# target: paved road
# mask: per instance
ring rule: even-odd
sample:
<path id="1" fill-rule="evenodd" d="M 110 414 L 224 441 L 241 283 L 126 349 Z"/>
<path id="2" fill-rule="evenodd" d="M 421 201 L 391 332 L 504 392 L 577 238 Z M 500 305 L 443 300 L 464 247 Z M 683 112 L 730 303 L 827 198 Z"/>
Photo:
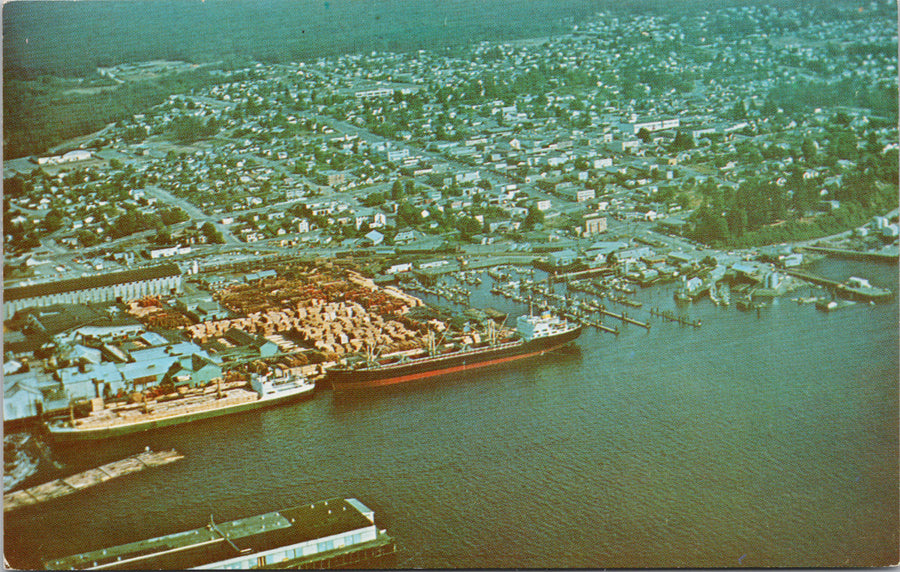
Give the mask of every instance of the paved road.
<path id="1" fill-rule="evenodd" d="M 232 245 L 239 244 L 243 244 L 229 231 L 227 227 L 219 222 L 185 199 L 179 198 L 164 190 L 154 185 L 148 185 L 145 190 L 159 200 L 168 204 L 177 206 L 183 210 L 193 219 L 202 222 L 210 222 L 221 232 L 227 244 Z"/>

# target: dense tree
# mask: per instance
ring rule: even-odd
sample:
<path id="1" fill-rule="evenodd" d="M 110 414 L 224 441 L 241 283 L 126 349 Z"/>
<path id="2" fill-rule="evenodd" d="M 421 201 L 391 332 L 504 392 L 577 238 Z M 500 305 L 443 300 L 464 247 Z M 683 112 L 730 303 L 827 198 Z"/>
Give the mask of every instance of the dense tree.
<path id="1" fill-rule="evenodd" d="M 801 147 L 801 151 L 805 160 L 809 162 L 815 162 L 817 155 L 817 146 L 814 140 L 808 137 L 803 140 Z"/>
<path id="2" fill-rule="evenodd" d="M 48 232 L 53 232 L 61 228 L 64 216 L 62 212 L 55 208 L 53 208 L 48 212 L 43 221 L 43 228 Z"/>
<path id="3" fill-rule="evenodd" d="M 224 238 L 222 234 L 211 222 L 207 221 L 201 228 L 201 231 L 207 239 L 209 243 L 217 244 L 221 244 L 225 242 Z"/>
<path id="4" fill-rule="evenodd" d="M 90 247 L 94 246 L 99 243 L 101 239 L 98 234 L 87 229 L 81 229 L 76 232 L 76 237 L 80 244 L 85 247 Z"/>
<path id="5" fill-rule="evenodd" d="M 152 239 L 156 244 L 161 245 L 168 245 L 172 243 L 172 234 L 168 229 L 164 228 L 160 228 L 157 233 Z"/>
<path id="6" fill-rule="evenodd" d="M 164 101 L 170 95 L 213 83 L 213 78 L 208 71 L 202 69 L 163 76 L 152 80 L 130 82 L 107 91 L 60 95 L 72 87 L 68 84 L 49 80 L 47 84 L 35 81 L 21 81 L 5 77 L 3 82 L 4 118 L 4 155 L 7 159 L 44 153 L 48 148 L 67 139 L 100 130 L 108 124 L 130 117 Z M 138 131 L 133 131 L 131 137 L 139 137 Z"/>
<path id="7" fill-rule="evenodd" d="M 686 130 L 677 130 L 676 136 L 671 146 L 671 151 L 678 151 L 692 149 L 695 145 L 692 134 Z"/>
<path id="8" fill-rule="evenodd" d="M 415 226 L 422 220 L 417 209 L 406 201 L 402 201 L 398 207 L 398 223 L 402 222 L 405 226 Z"/>
<path id="9" fill-rule="evenodd" d="M 364 198 L 361 201 L 364 206 L 371 207 L 380 206 L 386 202 L 386 198 L 384 193 L 378 192 L 372 192 Z"/>
<path id="10" fill-rule="evenodd" d="M 218 126 L 215 118 L 211 118 L 205 123 L 202 118 L 192 115 L 183 115 L 175 117 L 169 124 L 168 129 L 171 137 L 176 141 L 180 143 L 191 143 L 202 138 L 207 138 L 214 135 L 218 132 Z"/>
<path id="11" fill-rule="evenodd" d="M 470 237 L 481 232 L 482 226 L 478 220 L 472 217 L 466 216 L 458 217 L 457 227 L 464 237 Z"/>
<path id="12" fill-rule="evenodd" d="M 746 105 L 743 100 L 738 100 L 730 111 L 729 118 L 736 121 L 747 119 L 748 115 L 748 111 Z"/>

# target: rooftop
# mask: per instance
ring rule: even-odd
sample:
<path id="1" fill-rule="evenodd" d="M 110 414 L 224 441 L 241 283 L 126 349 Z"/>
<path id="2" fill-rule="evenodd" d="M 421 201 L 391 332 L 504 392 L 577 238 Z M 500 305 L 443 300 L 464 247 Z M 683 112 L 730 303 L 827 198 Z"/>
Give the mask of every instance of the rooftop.
<path id="1" fill-rule="evenodd" d="M 168 264 L 157 266 L 116 272 L 65 280 L 8 288 L 4 289 L 4 299 L 8 301 L 32 298 L 42 296 L 109 286 L 126 283 L 182 275 L 180 270 L 176 264 Z"/>
<path id="2" fill-rule="evenodd" d="M 47 569 L 96 568 L 133 569 L 186 569 L 216 563 L 245 554 L 257 553 L 373 526 L 373 522 L 366 515 L 369 510 L 355 499 L 333 499 L 312 504 L 307 504 L 220 524 L 209 523 L 205 526 L 164 536 L 70 556 L 44 563 Z"/>
<path id="3" fill-rule="evenodd" d="M 96 304 L 57 304 L 36 308 L 28 308 L 17 313 L 14 320 L 15 327 L 19 328 L 31 326 L 28 335 L 41 331 L 52 336 L 87 325 L 111 327 L 117 327 L 141 325 L 134 317 L 126 314 L 109 312 L 110 304 L 100 303 Z"/>

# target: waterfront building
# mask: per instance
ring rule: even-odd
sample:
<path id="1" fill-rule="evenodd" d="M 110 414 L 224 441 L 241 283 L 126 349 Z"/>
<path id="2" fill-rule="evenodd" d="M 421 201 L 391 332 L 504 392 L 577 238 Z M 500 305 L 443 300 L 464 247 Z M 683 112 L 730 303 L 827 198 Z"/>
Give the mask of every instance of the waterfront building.
<path id="1" fill-rule="evenodd" d="M 223 570 L 261 568 L 308 568 L 355 567 L 394 553 L 394 541 L 384 532 L 376 528 L 373 511 L 354 497 L 302 505 L 219 524 L 211 518 L 206 526 L 155 538 L 87 552 L 45 562 L 46 569 L 219 569 Z"/>
<path id="2" fill-rule="evenodd" d="M 222 367 L 203 349 L 191 342 L 169 344 L 159 335 L 144 335 L 145 343 L 162 340 L 163 345 L 128 352 L 112 344 L 105 344 L 100 353 L 117 358 L 110 361 L 97 362 L 96 350 L 75 345 L 68 352 L 67 358 L 75 364 L 64 367 L 53 366 L 47 372 L 36 369 L 4 377 L 4 422 L 37 416 L 42 412 L 64 409 L 73 401 L 105 397 L 132 391 L 138 391 L 167 379 L 175 385 L 203 385 L 222 375 Z"/>
<path id="3" fill-rule="evenodd" d="M 569 249 L 562 250 L 562 251 L 550 253 L 548 256 L 550 264 L 557 267 L 566 266 L 572 264 L 575 260 L 578 254 Z"/>
<path id="4" fill-rule="evenodd" d="M 4 427 L 9 422 L 37 416 L 41 413 L 38 407 L 47 407 L 48 403 L 59 408 L 67 407 L 68 401 L 64 395 L 58 395 L 56 391 L 58 384 L 47 375 L 40 372 L 30 372 L 3 375 L 4 390 L 3 403 Z"/>
<path id="5" fill-rule="evenodd" d="M 152 267 L 116 272 L 65 280 L 8 288 L 4 290 L 4 312 L 7 317 L 12 316 L 16 311 L 33 306 L 40 307 L 56 304 L 82 304 L 96 302 L 110 302 L 118 299 L 131 300 L 148 296 L 168 295 L 182 292 L 182 273 L 176 264 L 167 264 Z"/>

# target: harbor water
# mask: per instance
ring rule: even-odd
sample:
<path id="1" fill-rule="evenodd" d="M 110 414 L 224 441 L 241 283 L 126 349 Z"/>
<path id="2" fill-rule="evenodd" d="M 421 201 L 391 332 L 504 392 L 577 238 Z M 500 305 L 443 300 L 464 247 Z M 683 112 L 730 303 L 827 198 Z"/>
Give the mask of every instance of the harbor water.
<path id="1" fill-rule="evenodd" d="M 43 560 L 205 525 L 211 516 L 224 521 L 333 497 L 356 497 L 374 509 L 378 524 L 398 540 L 400 567 L 802 567 L 874 565 L 896 561 L 898 538 L 898 307 L 896 300 L 873 306 L 861 303 L 828 314 L 782 296 L 756 313 L 715 306 L 707 299 L 676 308 L 671 285 L 638 290 L 642 308 L 607 305 L 653 325 L 650 330 L 606 318 L 603 323 L 619 326 L 619 337 L 588 327 L 575 345 L 541 357 L 445 380 L 396 386 L 363 396 L 341 397 L 321 390 L 312 401 L 174 427 L 97 444 L 54 445 L 21 487 L 88 469 L 142 451 L 175 449 L 186 457 L 177 463 L 123 477 L 41 505 L 20 509 L 5 516 L 5 555 L 14 567 L 40 567 Z M 822 260 L 811 271 L 839 280 L 855 274 L 897 292 L 897 266 Z M 494 307 L 515 317 L 528 307 L 490 294 L 487 274 L 470 305 Z M 647 309 L 657 307 L 703 323 L 697 329 L 651 317 Z"/>

